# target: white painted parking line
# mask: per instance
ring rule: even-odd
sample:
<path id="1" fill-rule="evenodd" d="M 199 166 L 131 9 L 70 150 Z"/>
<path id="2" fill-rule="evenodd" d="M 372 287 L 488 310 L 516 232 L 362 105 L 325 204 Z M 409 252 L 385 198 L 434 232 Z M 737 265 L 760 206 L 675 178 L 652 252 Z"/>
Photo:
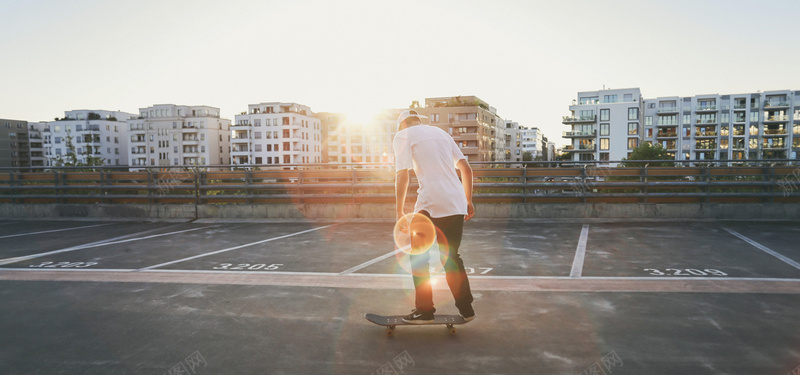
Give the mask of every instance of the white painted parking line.
<path id="1" fill-rule="evenodd" d="M 267 285 L 289 287 L 363 288 L 379 290 L 403 289 L 414 288 L 407 283 L 409 279 L 407 274 L 351 274 L 303 272 L 255 272 L 251 273 L 201 270 L 145 270 L 81 269 L 38 270 L 22 269 L 0 269 L 0 280 L 66 282 L 70 281 L 156 283 L 220 285 Z M 800 279 L 762 278 L 688 278 L 684 280 L 673 278 L 613 277 L 585 277 L 581 278 L 557 277 L 514 277 L 476 276 L 471 283 L 472 290 L 518 292 L 613 292 L 630 293 L 634 292 L 657 293 L 747 293 L 800 294 Z M 434 289 L 447 290 L 445 283 L 439 283 Z"/>
<path id="2" fill-rule="evenodd" d="M 201 227 L 199 228 L 195 228 L 184 230 L 154 235 L 138 238 L 107 242 L 103 242 L 84 245 L 75 246 L 43 253 L 29 255 L 20 257 L 10 258 L 0 260 L 0 266 L 9 264 L 56 254 L 73 251 L 104 246 L 137 241 L 186 232 L 209 228 L 210 227 Z"/>
<path id="3" fill-rule="evenodd" d="M 580 278 L 582 274 L 586 248 L 588 236 L 589 226 L 588 224 L 584 224 L 581 232 L 575 255 L 570 274 L 570 278 Z"/>
<path id="4" fill-rule="evenodd" d="M 111 225 L 114 223 L 105 223 L 103 224 L 99 224 L 79 227 L 59 229 L 53 230 L 34 232 L 24 233 L 11 235 L 1 236 L 0 235 L 0 239 L 10 238 L 15 237 L 25 236 L 50 233 L 66 231 L 82 229 L 97 227 L 102 226 Z"/>
<path id="5" fill-rule="evenodd" d="M 800 270 L 800 263 L 797 262 L 767 247 L 737 232 L 731 229 L 722 227 L 724 230 L 764 252 L 775 257 L 793 267 Z"/>
<path id="6" fill-rule="evenodd" d="M 208 256 L 230 251 L 252 246 L 264 243 L 282 239 L 327 228 L 336 224 L 334 224 L 311 229 L 286 235 L 250 243 L 228 248 L 194 256 L 150 266 L 139 270 L 149 270 L 186 261 Z"/>
<path id="7" fill-rule="evenodd" d="M 381 261 L 385 259 L 389 258 L 403 251 L 410 249 L 410 244 L 400 248 L 392 252 L 390 252 L 381 256 L 351 268 L 340 273 L 342 275 L 350 274 L 364 268 Z"/>

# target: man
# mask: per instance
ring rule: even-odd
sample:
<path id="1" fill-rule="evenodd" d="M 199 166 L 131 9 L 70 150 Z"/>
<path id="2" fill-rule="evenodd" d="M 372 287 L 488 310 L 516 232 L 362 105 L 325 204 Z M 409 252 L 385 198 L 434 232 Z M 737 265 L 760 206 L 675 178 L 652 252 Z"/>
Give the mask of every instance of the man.
<path id="1" fill-rule="evenodd" d="M 427 118 L 412 110 L 406 110 L 400 114 L 397 121 L 399 130 L 394 139 L 393 144 L 396 161 L 396 214 L 398 221 L 405 220 L 404 215 L 405 200 L 409 183 L 409 169 L 413 169 L 419 182 L 418 196 L 414 212 L 429 218 L 436 228 L 436 238 L 449 286 L 460 314 L 469 322 L 476 316 L 472 306 L 473 299 L 463 261 L 458 252 L 461 241 L 464 222 L 474 217 L 474 207 L 472 201 L 472 168 L 449 134 L 436 127 L 422 124 L 421 118 Z M 429 271 L 429 255 L 427 249 L 420 252 L 412 251 L 410 257 L 416 292 L 415 310 L 403 319 L 406 323 L 421 324 L 434 320 L 434 309 Z M 416 241 L 412 232 L 412 246 Z M 456 173 L 457 168 L 460 173 L 461 181 Z"/>

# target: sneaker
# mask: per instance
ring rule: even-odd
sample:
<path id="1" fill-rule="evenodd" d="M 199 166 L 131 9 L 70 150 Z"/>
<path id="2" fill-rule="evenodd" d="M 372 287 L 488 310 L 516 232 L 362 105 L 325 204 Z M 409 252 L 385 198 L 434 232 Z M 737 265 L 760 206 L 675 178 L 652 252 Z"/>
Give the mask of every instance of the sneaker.
<path id="1" fill-rule="evenodd" d="M 466 322 L 469 322 L 475 319 L 475 314 L 473 310 L 468 311 L 470 312 L 461 312 L 459 315 L 464 318 Z"/>
<path id="2" fill-rule="evenodd" d="M 410 324 L 422 324 L 429 323 L 434 321 L 434 315 L 432 312 L 428 313 L 419 313 L 415 308 L 412 313 L 402 318 L 403 321 Z"/>

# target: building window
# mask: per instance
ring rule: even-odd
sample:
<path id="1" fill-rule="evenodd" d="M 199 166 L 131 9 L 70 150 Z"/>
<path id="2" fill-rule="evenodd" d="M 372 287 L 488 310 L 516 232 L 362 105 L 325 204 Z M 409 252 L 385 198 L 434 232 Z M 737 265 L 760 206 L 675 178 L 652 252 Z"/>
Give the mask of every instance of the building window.
<path id="1" fill-rule="evenodd" d="M 683 117 L 683 124 L 690 124 L 691 122 L 691 115 L 689 114 L 684 114 Z"/>
<path id="2" fill-rule="evenodd" d="M 632 108 L 629 108 L 628 113 L 628 119 L 631 120 L 638 120 L 639 116 L 639 108 L 634 108 L 636 107 Z"/>
<path id="3" fill-rule="evenodd" d="M 624 94 L 624 102 L 632 102 L 633 100 L 633 95 L 631 94 Z"/>
<path id="4" fill-rule="evenodd" d="M 645 125 L 648 126 L 652 126 L 652 116 L 646 116 L 645 121 Z"/>
<path id="5" fill-rule="evenodd" d="M 608 136 L 610 127 L 608 123 L 601 123 L 600 126 L 600 135 L 603 136 Z"/>
<path id="6" fill-rule="evenodd" d="M 600 112 L 600 121 L 610 121 L 610 110 L 608 109 L 601 109 Z"/>
<path id="7" fill-rule="evenodd" d="M 617 95 L 615 94 L 613 95 L 605 95 L 604 98 L 604 103 L 617 103 Z"/>
<path id="8" fill-rule="evenodd" d="M 628 149 L 635 149 L 637 146 L 638 148 L 638 143 L 639 139 L 637 138 L 628 138 Z"/>
<path id="9" fill-rule="evenodd" d="M 440 114 L 431 114 L 430 118 L 432 123 L 437 123 L 439 122 Z"/>
<path id="10" fill-rule="evenodd" d="M 600 141 L 600 150 L 609 150 L 610 144 L 610 140 L 607 138 L 601 138 Z"/>
<path id="11" fill-rule="evenodd" d="M 628 135 L 638 135 L 638 123 L 628 123 Z"/>

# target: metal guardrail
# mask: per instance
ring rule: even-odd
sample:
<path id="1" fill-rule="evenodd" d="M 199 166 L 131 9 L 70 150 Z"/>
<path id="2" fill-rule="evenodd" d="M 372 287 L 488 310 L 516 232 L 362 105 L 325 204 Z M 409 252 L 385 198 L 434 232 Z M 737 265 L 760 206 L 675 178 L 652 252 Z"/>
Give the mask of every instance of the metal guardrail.
<path id="1" fill-rule="evenodd" d="M 0 168 L 0 203 L 97 203 L 194 204 L 345 203 L 394 203 L 394 169 L 392 165 L 368 164 L 306 164 L 302 165 L 262 166 L 140 167 L 133 171 L 126 167 L 5 168 Z M 729 160 L 688 161 L 658 161 L 576 162 L 474 162 L 474 200 L 479 203 L 632 203 L 640 202 L 661 203 L 718 202 L 800 202 L 800 160 L 735 161 Z M 409 199 L 414 201 L 417 182 L 412 177 Z"/>

